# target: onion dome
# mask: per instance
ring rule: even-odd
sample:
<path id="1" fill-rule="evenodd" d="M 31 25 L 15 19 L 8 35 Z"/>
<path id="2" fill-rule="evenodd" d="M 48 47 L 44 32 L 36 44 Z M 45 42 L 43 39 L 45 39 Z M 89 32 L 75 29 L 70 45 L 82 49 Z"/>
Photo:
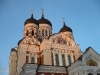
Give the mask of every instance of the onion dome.
<path id="1" fill-rule="evenodd" d="M 24 25 L 28 24 L 29 23 L 33 23 L 37 25 L 38 25 L 38 21 L 35 19 L 34 18 L 32 13 L 31 18 L 27 19 L 24 23 Z"/>
<path id="2" fill-rule="evenodd" d="M 41 24 L 47 24 L 51 26 L 52 28 L 52 26 L 51 22 L 47 19 L 44 18 L 44 15 L 42 11 L 42 15 L 41 19 L 38 20 L 38 23 Z"/>
<path id="3" fill-rule="evenodd" d="M 65 21 L 64 24 L 62 28 L 61 28 L 59 32 L 72 32 L 72 29 L 70 27 L 66 26 Z"/>

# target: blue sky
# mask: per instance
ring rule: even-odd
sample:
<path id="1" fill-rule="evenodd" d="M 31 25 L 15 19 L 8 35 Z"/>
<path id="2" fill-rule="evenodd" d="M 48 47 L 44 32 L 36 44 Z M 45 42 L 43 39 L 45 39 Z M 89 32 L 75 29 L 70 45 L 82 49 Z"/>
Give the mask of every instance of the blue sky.
<path id="1" fill-rule="evenodd" d="M 100 38 L 99 40 L 100 36 L 100 0 L 0 0 L 0 36 L 0 71 L 0 75 L 8 75 L 8 71 L 7 70 L 9 69 L 9 65 L 8 64 L 10 52 L 11 48 L 16 47 L 17 47 L 17 44 L 20 39 L 23 38 L 24 23 L 26 19 L 30 18 L 30 17 L 32 13 L 32 9 L 34 9 L 34 18 L 36 19 L 40 19 L 41 17 L 41 8 L 44 8 L 44 14 L 45 18 L 46 18 L 51 21 L 53 28 L 53 33 L 57 33 L 63 25 L 62 18 L 63 16 L 65 19 L 66 25 L 72 28 L 75 41 L 78 44 L 80 44 L 80 49 L 83 51 L 85 51 L 86 48 L 90 46 L 100 54 Z"/>

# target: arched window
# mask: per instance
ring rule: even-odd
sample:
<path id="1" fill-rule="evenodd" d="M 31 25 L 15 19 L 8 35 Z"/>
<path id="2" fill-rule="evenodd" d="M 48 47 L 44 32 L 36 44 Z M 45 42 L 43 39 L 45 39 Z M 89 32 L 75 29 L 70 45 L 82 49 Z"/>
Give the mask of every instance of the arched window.
<path id="1" fill-rule="evenodd" d="M 44 29 L 42 29 L 42 36 L 44 36 Z"/>
<path id="2" fill-rule="evenodd" d="M 55 54 L 55 56 L 56 66 L 59 66 L 59 61 L 58 54 Z"/>
<path id="3" fill-rule="evenodd" d="M 32 30 L 32 35 L 34 35 L 34 30 Z"/>
<path id="4" fill-rule="evenodd" d="M 35 63 L 35 60 L 32 56 L 31 61 L 31 63 Z"/>
<path id="5" fill-rule="evenodd" d="M 68 55 L 68 60 L 70 66 L 71 63 L 71 59 L 70 55 Z"/>
<path id="6" fill-rule="evenodd" d="M 26 36 L 28 36 L 28 29 L 26 32 Z"/>
<path id="7" fill-rule="evenodd" d="M 90 75 L 94 75 L 91 73 L 87 74 Z"/>
<path id="8" fill-rule="evenodd" d="M 100 75 L 100 73 L 97 73 L 97 75 Z"/>
<path id="9" fill-rule="evenodd" d="M 65 57 L 66 56 L 62 55 L 62 60 L 63 66 L 66 66 L 65 61 Z"/>
<path id="10" fill-rule="evenodd" d="M 47 30 L 45 30 L 45 34 L 47 37 Z"/>

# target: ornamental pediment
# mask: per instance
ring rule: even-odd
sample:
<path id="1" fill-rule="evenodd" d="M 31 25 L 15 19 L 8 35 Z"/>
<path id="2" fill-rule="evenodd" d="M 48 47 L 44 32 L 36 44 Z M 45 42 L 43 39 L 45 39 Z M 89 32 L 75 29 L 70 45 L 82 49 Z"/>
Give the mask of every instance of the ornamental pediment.
<path id="1" fill-rule="evenodd" d="M 49 39 L 50 42 L 54 43 L 65 44 L 69 46 L 75 46 L 75 43 L 73 39 L 71 38 L 74 36 L 70 35 L 70 38 L 67 34 L 63 33 L 57 33 L 59 34 L 52 35 Z"/>

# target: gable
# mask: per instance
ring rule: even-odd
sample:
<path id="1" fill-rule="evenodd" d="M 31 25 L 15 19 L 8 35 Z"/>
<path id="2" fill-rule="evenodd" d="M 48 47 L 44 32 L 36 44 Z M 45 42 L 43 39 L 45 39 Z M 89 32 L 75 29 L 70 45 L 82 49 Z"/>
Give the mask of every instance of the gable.
<path id="1" fill-rule="evenodd" d="M 75 44 L 74 40 L 67 35 L 66 35 L 63 33 L 58 33 L 54 35 L 52 35 L 49 39 L 49 41 L 53 43 L 66 44 L 67 45 L 74 46 Z"/>
<path id="2" fill-rule="evenodd" d="M 100 55 L 96 52 L 95 52 L 93 48 L 89 47 L 88 47 L 84 53 L 83 52 L 82 59 L 83 63 L 87 64 L 85 65 L 90 65 L 91 67 L 91 63 L 92 64 L 96 66 L 100 66 Z"/>

